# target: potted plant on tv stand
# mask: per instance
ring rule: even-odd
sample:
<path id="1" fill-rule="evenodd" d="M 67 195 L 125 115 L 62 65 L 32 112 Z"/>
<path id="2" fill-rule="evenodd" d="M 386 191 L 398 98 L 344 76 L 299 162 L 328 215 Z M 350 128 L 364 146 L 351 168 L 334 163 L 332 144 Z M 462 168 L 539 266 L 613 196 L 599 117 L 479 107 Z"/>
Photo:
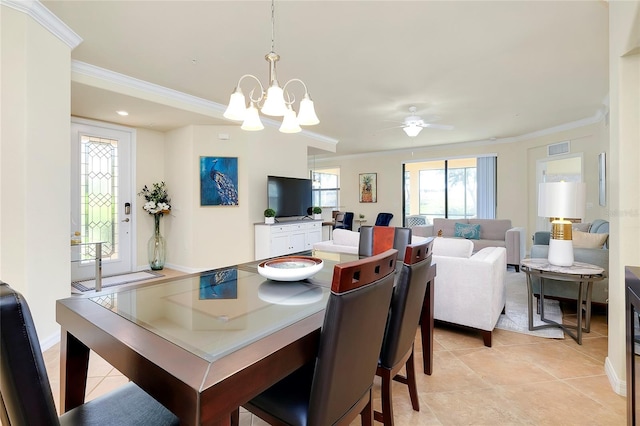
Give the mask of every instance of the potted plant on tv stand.
<path id="1" fill-rule="evenodd" d="M 276 214 L 275 210 L 271 209 L 272 208 L 267 208 L 264 212 L 264 216 L 265 224 L 271 224 L 275 223 L 275 218 Z"/>
<path id="2" fill-rule="evenodd" d="M 319 207 L 313 207 L 313 219 L 318 220 L 322 219 L 321 212 L 322 214 L 322 209 Z"/>

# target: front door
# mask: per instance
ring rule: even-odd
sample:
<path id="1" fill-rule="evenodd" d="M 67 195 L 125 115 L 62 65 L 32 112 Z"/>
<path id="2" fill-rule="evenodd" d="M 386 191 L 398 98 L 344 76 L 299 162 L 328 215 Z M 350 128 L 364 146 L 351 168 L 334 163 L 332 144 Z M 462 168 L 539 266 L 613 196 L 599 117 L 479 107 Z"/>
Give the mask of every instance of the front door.
<path id="1" fill-rule="evenodd" d="M 132 272 L 133 259 L 132 240 L 133 219 L 131 173 L 131 153 L 135 130 L 109 124 L 78 119 L 73 119 L 71 125 L 71 209 L 70 236 L 80 232 L 80 238 L 83 243 L 102 242 L 103 276 Z M 94 244 L 83 244 L 72 247 L 71 280 L 87 279 L 95 277 L 95 261 L 96 253 Z"/>

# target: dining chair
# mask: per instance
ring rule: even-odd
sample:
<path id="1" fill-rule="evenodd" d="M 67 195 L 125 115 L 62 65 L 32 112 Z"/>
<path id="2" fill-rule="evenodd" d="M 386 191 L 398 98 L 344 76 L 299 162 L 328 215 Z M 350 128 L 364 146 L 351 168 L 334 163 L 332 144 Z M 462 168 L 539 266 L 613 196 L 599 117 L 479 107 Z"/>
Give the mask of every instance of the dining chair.
<path id="1" fill-rule="evenodd" d="M 318 353 L 316 359 L 292 373 L 244 405 L 246 409 L 272 425 L 325 425 L 348 424 L 360 414 L 363 425 L 373 425 L 373 411 L 371 398 L 372 388 L 387 319 L 387 309 L 379 309 L 380 306 L 389 306 L 394 284 L 394 274 L 397 257 L 396 250 L 391 249 L 379 255 L 335 265 L 329 298 L 320 337 Z M 232 424 L 236 424 L 239 414 L 237 409 L 232 416 Z"/>
<path id="2" fill-rule="evenodd" d="M 374 411 L 374 420 L 381 422 L 386 426 L 394 425 L 392 402 L 392 384 L 393 380 L 407 385 L 413 409 L 419 412 L 419 405 L 416 382 L 414 359 L 414 343 L 416 332 L 419 322 L 428 281 L 428 274 L 432 259 L 433 238 L 414 244 L 407 245 L 399 276 L 395 285 L 390 307 L 376 375 L 381 377 L 382 412 Z M 407 375 L 402 376 L 397 373 L 404 367 Z"/>
<path id="3" fill-rule="evenodd" d="M 389 226 L 390 222 L 393 217 L 393 213 L 379 213 L 377 216 L 374 226 Z"/>
<path id="4" fill-rule="evenodd" d="M 20 293 L 11 288 L 8 284 L 0 281 L 0 360 L 0 420 L 3 425 L 100 425 L 104 424 L 125 425 L 178 425 L 180 419 L 132 382 L 108 394 L 99 397 L 58 416 L 35 327 L 27 302 Z"/>
<path id="5" fill-rule="evenodd" d="M 398 250 L 398 258 L 403 259 L 406 246 L 411 243 L 412 232 L 410 228 L 390 227 L 363 226 L 360 230 L 359 248 L 358 251 L 359 256 L 364 257 L 375 255 L 392 248 Z"/>
<path id="6" fill-rule="evenodd" d="M 354 216 L 354 212 L 345 212 L 342 221 L 340 225 L 336 220 L 336 226 L 334 226 L 334 229 L 343 229 L 352 230 Z"/>

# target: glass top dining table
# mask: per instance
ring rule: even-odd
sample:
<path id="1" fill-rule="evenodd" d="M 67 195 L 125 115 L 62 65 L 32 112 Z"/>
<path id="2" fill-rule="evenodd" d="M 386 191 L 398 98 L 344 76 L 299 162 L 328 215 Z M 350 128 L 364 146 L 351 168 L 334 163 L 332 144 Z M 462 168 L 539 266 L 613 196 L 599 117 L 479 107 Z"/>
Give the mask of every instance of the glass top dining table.
<path id="1" fill-rule="evenodd" d="M 182 424 L 228 424 L 230 412 L 285 376 L 314 358 L 325 307 L 329 297 L 334 265 L 358 259 L 358 255 L 316 252 L 306 254 L 323 260 L 322 269 L 311 277 L 301 281 L 274 282 L 261 276 L 257 270 L 260 260 L 113 291 L 106 291 L 59 300 L 56 306 L 56 317 L 61 326 L 61 406 L 64 412 L 84 402 L 89 351 L 95 352 L 180 417 Z"/>
<path id="2" fill-rule="evenodd" d="M 149 286 L 131 288 L 111 294 L 110 297 L 100 296 L 91 297 L 90 300 L 126 319 L 207 361 L 214 361 L 259 339 L 324 309 L 328 300 L 334 265 L 339 262 L 357 259 L 357 256 L 342 254 L 323 259 L 323 268 L 310 279 L 299 281 L 271 281 L 258 274 L 256 262 L 206 272 Z"/>

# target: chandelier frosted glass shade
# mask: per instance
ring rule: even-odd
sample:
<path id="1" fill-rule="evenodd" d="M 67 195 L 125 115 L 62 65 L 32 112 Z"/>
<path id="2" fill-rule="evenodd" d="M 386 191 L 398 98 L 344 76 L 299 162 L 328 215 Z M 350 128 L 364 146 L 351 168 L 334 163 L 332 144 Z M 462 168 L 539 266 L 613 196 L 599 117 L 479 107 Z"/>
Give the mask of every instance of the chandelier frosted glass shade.
<path id="1" fill-rule="evenodd" d="M 298 123 L 301 125 L 315 125 L 319 123 L 319 120 L 316 114 L 313 101 L 311 99 L 308 93 L 305 92 L 304 98 L 300 101 L 300 105 L 298 117 Z"/>
<path id="2" fill-rule="evenodd" d="M 296 114 L 294 110 L 289 105 L 286 111 L 281 125 L 279 131 L 283 133 L 296 133 L 301 132 L 301 128 L 299 124 L 299 120 L 296 118 Z"/>
<path id="3" fill-rule="evenodd" d="M 252 101 L 250 105 L 246 110 L 245 118 L 241 127 L 242 130 L 253 131 L 258 131 L 264 129 L 264 125 L 261 122 L 256 104 Z"/>
<path id="4" fill-rule="evenodd" d="M 231 94 L 229 103 L 223 115 L 225 118 L 236 121 L 244 121 L 246 114 L 247 107 L 246 106 L 246 100 L 244 95 L 240 87 L 236 87 L 233 93 Z"/>
<path id="5" fill-rule="evenodd" d="M 263 105 L 260 110 L 263 114 L 271 116 L 285 116 L 287 109 L 284 98 L 284 93 L 282 89 L 278 83 L 275 79 L 267 90 Z"/>

